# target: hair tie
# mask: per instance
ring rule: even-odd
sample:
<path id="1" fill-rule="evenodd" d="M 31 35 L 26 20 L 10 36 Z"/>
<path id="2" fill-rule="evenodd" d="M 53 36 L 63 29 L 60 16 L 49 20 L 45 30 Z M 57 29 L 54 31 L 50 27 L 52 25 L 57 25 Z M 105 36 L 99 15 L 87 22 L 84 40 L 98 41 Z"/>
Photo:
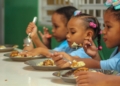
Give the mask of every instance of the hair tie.
<path id="1" fill-rule="evenodd" d="M 102 46 L 98 46 L 98 50 L 102 50 Z"/>
<path id="2" fill-rule="evenodd" d="M 95 28 L 98 26 L 93 22 L 90 22 L 89 25 L 90 27 Z"/>
<path id="3" fill-rule="evenodd" d="M 113 5 L 115 10 L 116 10 L 120 9 L 120 0 L 108 0 L 105 2 L 105 6 L 110 7 L 112 5 Z"/>
<path id="4" fill-rule="evenodd" d="M 82 12 L 80 10 L 76 10 L 74 13 L 74 16 L 76 16 L 80 14 Z"/>
<path id="5" fill-rule="evenodd" d="M 102 34 L 102 30 L 100 30 L 99 34 Z"/>

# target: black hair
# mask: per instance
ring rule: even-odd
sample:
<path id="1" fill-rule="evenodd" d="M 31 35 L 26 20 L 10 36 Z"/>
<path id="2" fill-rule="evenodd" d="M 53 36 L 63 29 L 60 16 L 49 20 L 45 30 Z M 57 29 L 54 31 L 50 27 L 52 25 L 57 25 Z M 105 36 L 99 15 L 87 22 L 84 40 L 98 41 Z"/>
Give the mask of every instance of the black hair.
<path id="1" fill-rule="evenodd" d="M 116 10 L 112 4 L 106 11 L 107 13 L 108 11 L 112 13 L 112 14 L 118 22 L 119 20 L 120 22 L 120 9 Z"/>
<path id="2" fill-rule="evenodd" d="M 67 23 L 73 15 L 74 13 L 74 12 L 78 9 L 72 6 L 64 6 L 66 7 L 62 7 L 56 10 L 55 13 L 57 13 L 62 15 L 67 19 Z"/>
<path id="3" fill-rule="evenodd" d="M 100 30 L 101 32 L 99 21 L 97 20 L 98 19 L 88 14 L 82 13 L 81 13 L 75 16 L 72 17 L 77 17 L 81 19 L 85 22 L 86 29 L 91 29 L 95 32 L 94 33 L 93 39 L 97 38 L 97 42 L 99 47 L 101 45 L 101 37 Z M 91 21 L 92 22 L 95 24 L 96 24 L 96 28 L 94 28 L 89 25 Z M 101 49 L 98 47 L 98 48 L 100 51 Z"/>

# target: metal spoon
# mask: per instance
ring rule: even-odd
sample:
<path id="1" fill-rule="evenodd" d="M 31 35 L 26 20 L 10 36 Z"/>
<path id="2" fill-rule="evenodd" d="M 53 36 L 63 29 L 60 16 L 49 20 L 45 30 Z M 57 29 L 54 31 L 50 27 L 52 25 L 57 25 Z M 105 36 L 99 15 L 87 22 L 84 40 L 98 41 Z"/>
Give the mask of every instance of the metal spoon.
<path id="1" fill-rule="evenodd" d="M 24 45 L 26 46 L 30 46 L 31 41 L 32 41 L 30 37 L 31 33 L 28 33 L 28 35 L 24 40 Z M 33 21 L 31 22 L 36 23 L 37 19 L 37 17 L 34 17 Z"/>

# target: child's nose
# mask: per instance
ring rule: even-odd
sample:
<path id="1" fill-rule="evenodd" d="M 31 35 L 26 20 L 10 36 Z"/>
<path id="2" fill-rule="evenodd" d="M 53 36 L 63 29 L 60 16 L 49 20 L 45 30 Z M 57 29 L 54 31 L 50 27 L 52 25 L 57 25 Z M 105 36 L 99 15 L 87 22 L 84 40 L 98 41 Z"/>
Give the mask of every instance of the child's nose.
<path id="1" fill-rule="evenodd" d="M 66 36 L 67 39 L 70 38 L 69 32 Z"/>
<path id="2" fill-rule="evenodd" d="M 106 30 L 104 28 L 102 31 L 102 34 L 105 34 L 106 32 Z"/>
<path id="3" fill-rule="evenodd" d="M 53 27 L 52 32 L 53 34 L 55 31 Z"/>

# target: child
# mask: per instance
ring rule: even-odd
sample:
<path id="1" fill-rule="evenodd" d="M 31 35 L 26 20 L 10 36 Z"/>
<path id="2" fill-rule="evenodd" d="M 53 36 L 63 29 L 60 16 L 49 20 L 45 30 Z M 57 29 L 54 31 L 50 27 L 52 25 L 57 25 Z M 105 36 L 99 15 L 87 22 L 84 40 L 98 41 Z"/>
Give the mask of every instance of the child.
<path id="1" fill-rule="evenodd" d="M 112 54 L 110 58 L 111 59 L 98 61 L 91 59 L 80 59 L 80 58 L 77 60 L 83 61 L 85 62 L 85 66 L 89 68 L 99 68 L 107 70 L 115 70 L 119 72 L 120 72 L 120 15 L 119 17 L 120 13 L 120 5 L 114 6 L 111 3 L 111 6 L 105 11 L 104 18 L 104 23 L 105 23 L 104 25 L 105 27 L 103 31 L 102 30 L 103 36 L 103 38 L 105 42 L 107 47 L 110 48 L 114 48 L 116 47 L 115 51 Z M 96 58 L 98 54 L 98 52 L 96 50 L 93 42 L 92 39 L 88 39 L 90 40 L 84 40 L 84 42 L 83 46 L 87 54 L 91 56 L 93 59 L 93 57 Z M 56 58 L 56 59 L 54 58 L 56 62 L 57 63 L 62 64 L 62 65 L 66 63 L 64 62 L 65 63 L 61 62 L 63 61 L 62 58 L 58 57 L 60 58 Z M 57 61 L 57 59 L 60 59 L 60 60 Z M 62 61 L 60 61 L 61 59 Z"/>
<path id="2" fill-rule="evenodd" d="M 58 51 L 63 51 L 67 53 L 69 53 L 73 51 L 75 49 L 71 49 L 68 44 L 66 40 L 66 35 L 68 31 L 67 28 L 67 23 L 73 14 L 75 10 L 77 10 L 75 7 L 71 6 L 65 6 L 67 7 L 63 7 L 58 9 L 53 13 L 52 18 L 53 29 L 52 30 L 53 37 L 59 42 L 62 42 L 59 46 L 53 49 L 53 50 Z M 50 38 L 48 38 L 47 40 L 46 35 L 49 34 L 48 29 L 46 28 L 44 28 L 44 34 L 43 34 L 40 32 L 41 37 L 43 38 L 44 44 L 41 42 L 37 34 L 37 28 L 35 24 L 34 23 L 30 23 L 28 26 L 27 30 L 27 34 L 30 33 L 31 33 L 31 37 L 34 43 L 38 48 L 35 49 L 28 53 L 31 53 L 32 51 L 32 55 L 35 54 L 33 55 L 38 54 L 40 54 L 46 55 L 46 53 L 44 54 L 44 51 L 47 52 L 48 54 L 49 50 L 50 48 L 51 50 L 50 41 L 49 43 Z"/>
<path id="3" fill-rule="evenodd" d="M 119 17 L 120 13 L 120 5 L 118 0 L 111 0 L 113 1 L 108 1 L 105 3 L 107 6 L 111 6 L 105 11 L 104 17 L 105 29 L 104 27 L 103 34 L 104 36 L 103 37 L 107 47 L 110 48 L 117 47 L 111 56 L 110 59 L 98 62 L 100 66 L 100 68 L 105 69 L 114 70 L 118 70 L 116 71 L 120 72 L 120 15 Z M 84 73 L 86 72 L 80 72 L 75 76 L 81 76 L 79 77 L 78 77 L 77 82 L 78 86 L 83 86 L 83 84 L 88 84 L 85 86 L 119 86 L 120 84 L 120 78 L 119 76 L 107 75 L 101 75 L 94 73 L 88 72 Z M 90 50 L 89 48 L 85 48 L 87 52 L 89 50 Z M 80 80 L 80 77 L 87 77 L 85 78 L 81 78 Z M 91 53 L 91 55 L 95 55 L 93 54 Z M 87 81 L 89 82 L 86 82 Z"/>
<path id="4" fill-rule="evenodd" d="M 97 36 L 98 40 L 98 44 L 100 47 L 100 37 L 101 37 L 99 33 L 100 31 L 100 26 L 98 20 L 94 17 L 87 14 L 78 13 L 78 14 L 72 17 L 68 23 L 68 27 L 67 25 L 69 32 L 67 36 L 67 39 L 70 46 L 73 42 L 76 42 L 78 44 L 83 44 L 83 42 L 85 39 L 92 38 L 92 40 L 96 38 Z M 75 58 L 74 56 L 74 58 L 69 55 L 68 55 L 65 53 L 54 53 L 56 54 L 52 54 L 51 56 L 56 63 L 57 65 L 58 66 L 62 68 L 69 66 L 70 66 L 67 62 L 66 64 L 67 60 L 66 62 L 63 57 L 64 57 L 71 61 L 75 59 L 79 59 L 84 57 L 79 56 L 81 57 Z M 96 57 L 94 58 L 93 56 L 93 59 L 99 60 L 100 58 L 101 57 Z M 82 53 L 78 51 L 77 53 L 81 55 Z M 93 49 L 96 49 L 97 50 L 95 46 Z M 101 49 L 101 47 L 98 48 Z M 100 55 L 98 54 L 97 54 L 98 56 Z"/>

